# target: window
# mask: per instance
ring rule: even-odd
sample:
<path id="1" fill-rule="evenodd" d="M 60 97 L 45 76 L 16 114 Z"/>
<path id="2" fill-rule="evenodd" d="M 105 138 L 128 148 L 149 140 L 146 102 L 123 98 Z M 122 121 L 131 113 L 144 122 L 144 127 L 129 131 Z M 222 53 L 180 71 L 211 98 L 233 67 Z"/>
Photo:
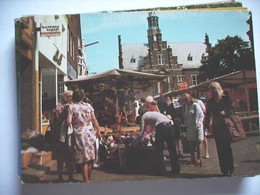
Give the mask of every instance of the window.
<path id="1" fill-rule="evenodd" d="M 74 54 L 75 50 L 75 42 L 76 41 L 72 40 L 72 59 L 75 60 L 75 52 Z"/>
<path id="2" fill-rule="evenodd" d="M 177 75 L 177 82 L 183 82 L 184 80 L 184 75 Z"/>
<path id="3" fill-rule="evenodd" d="M 70 39 L 69 43 L 70 41 L 69 46 L 69 53 L 71 58 L 73 54 L 72 53 L 72 34 L 70 32 L 70 36 L 69 39 Z"/>
<path id="4" fill-rule="evenodd" d="M 136 61 L 136 59 L 134 57 L 133 55 L 130 61 L 131 63 L 135 63 Z"/>
<path id="5" fill-rule="evenodd" d="M 207 60 L 207 55 L 208 57 L 207 53 L 203 53 L 201 59 L 203 60 Z"/>
<path id="6" fill-rule="evenodd" d="M 78 38 L 78 48 L 82 49 L 81 48 L 82 46 L 81 45 L 81 41 L 79 37 Z"/>
<path id="7" fill-rule="evenodd" d="M 189 53 L 187 60 L 189 61 L 193 61 L 193 56 L 190 54 Z"/>
<path id="8" fill-rule="evenodd" d="M 82 68 L 83 70 L 83 68 L 80 64 L 78 67 L 78 72 L 80 76 L 84 75 L 82 74 L 83 72 Z"/>
<path id="9" fill-rule="evenodd" d="M 60 100 L 61 96 L 61 95 L 64 91 L 64 76 L 62 75 L 58 75 L 58 92 L 59 102 L 61 102 L 61 98 Z"/>
<path id="10" fill-rule="evenodd" d="M 197 75 L 191 75 L 191 85 L 197 85 L 198 83 L 197 79 Z"/>
<path id="11" fill-rule="evenodd" d="M 67 52 L 71 51 L 70 50 L 70 32 L 68 27 L 67 32 Z"/>
<path id="12" fill-rule="evenodd" d="M 163 54 L 158 54 L 158 65 L 164 65 L 165 63 L 163 58 Z"/>

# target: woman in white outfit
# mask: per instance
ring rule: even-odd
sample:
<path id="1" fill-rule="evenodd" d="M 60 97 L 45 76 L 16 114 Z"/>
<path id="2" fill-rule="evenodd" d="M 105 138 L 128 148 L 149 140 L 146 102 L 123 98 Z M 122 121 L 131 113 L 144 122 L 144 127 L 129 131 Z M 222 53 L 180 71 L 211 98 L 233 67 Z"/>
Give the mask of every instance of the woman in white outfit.
<path id="1" fill-rule="evenodd" d="M 182 98 L 184 106 L 184 114 L 185 124 L 187 127 L 187 139 L 189 143 L 191 158 L 191 163 L 196 165 L 201 163 L 201 160 L 200 155 L 202 151 L 202 142 L 204 138 L 203 129 L 203 123 L 204 115 L 202 110 L 199 104 L 193 101 L 192 97 L 187 93 L 185 93 Z M 197 156 L 197 160 L 195 160 L 195 154 L 196 146 L 198 146 Z"/>

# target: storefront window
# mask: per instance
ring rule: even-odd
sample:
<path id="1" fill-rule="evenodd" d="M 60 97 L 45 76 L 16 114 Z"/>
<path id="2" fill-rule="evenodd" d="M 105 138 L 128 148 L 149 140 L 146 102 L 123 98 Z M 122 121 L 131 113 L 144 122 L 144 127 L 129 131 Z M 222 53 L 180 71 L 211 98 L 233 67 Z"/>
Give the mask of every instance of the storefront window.
<path id="1" fill-rule="evenodd" d="M 64 92 L 64 76 L 62 75 L 58 75 L 58 92 L 59 102 L 61 102 L 60 98 L 62 93 Z"/>

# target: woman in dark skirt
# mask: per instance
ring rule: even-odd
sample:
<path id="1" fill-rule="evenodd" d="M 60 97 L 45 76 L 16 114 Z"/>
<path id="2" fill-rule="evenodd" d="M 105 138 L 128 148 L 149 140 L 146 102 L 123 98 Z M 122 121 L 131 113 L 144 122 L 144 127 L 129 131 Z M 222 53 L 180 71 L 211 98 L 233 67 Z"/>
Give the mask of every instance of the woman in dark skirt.
<path id="1" fill-rule="evenodd" d="M 64 123 L 64 121 L 66 125 L 66 120 L 67 118 L 69 105 L 72 103 L 72 90 L 67 90 L 69 91 L 65 91 L 62 95 L 62 103 L 57 105 L 53 110 L 52 116 L 50 122 L 51 131 L 52 137 L 52 159 L 57 161 L 58 179 L 59 183 L 63 181 L 62 174 L 63 176 L 63 171 L 64 161 L 66 164 L 66 166 L 68 170 L 68 181 L 72 181 L 73 179 L 73 159 L 71 151 L 68 146 L 67 141 L 67 127 Z M 62 132 L 62 128 L 64 128 L 66 132 Z"/>
<path id="2" fill-rule="evenodd" d="M 232 106 L 225 96 L 222 88 L 218 82 L 211 82 L 209 86 L 209 91 L 211 95 L 211 98 L 207 101 L 206 118 L 206 123 L 205 125 L 208 130 L 211 117 L 212 117 L 213 121 L 212 128 L 212 132 L 215 139 L 217 150 L 221 172 L 226 176 L 234 176 L 235 174 L 234 170 L 233 157 L 231 145 L 231 136 L 225 121 L 224 117 L 227 117 L 231 112 Z"/>

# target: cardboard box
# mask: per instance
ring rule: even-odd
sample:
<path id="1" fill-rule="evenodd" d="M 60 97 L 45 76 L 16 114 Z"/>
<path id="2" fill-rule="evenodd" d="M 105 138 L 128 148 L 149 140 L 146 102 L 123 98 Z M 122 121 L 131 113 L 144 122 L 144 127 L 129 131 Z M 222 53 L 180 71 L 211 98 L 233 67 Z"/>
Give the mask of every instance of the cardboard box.
<path id="1" fill-rule="evenodd" d="M 33 156 L 33 164 L 40 165 L 48 164 L 51 160 L 51 152 L 42 152 L 38 153 L 34 153 Z"/>
<path id="2" fill-rule="evenodd" d="M 24 168 L 25 168 L 31 164 L 32 158 L 32 153 L 30 152 L 22 151 L 21 158 L 21 167 Z"/>

